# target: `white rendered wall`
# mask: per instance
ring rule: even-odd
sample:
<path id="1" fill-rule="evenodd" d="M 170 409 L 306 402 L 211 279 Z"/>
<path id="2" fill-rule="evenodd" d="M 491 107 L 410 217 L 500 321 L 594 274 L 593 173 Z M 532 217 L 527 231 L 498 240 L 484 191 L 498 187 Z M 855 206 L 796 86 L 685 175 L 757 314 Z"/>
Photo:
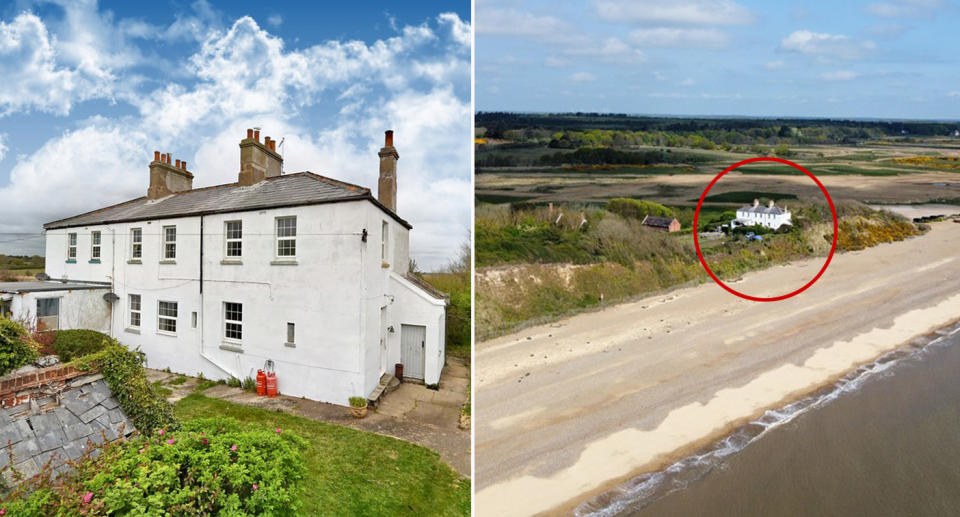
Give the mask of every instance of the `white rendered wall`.
<path id="1" fill-rule="evenodd" d="M 59 330 L 76 329 L 91 329 L 106 333 L 110 333 L 110 305 L 102 298 L 108 289 L 92 289 L 90 290 L 76 290 L 29 292 L 12 295 L 11 302 L 12 319 L 26 323 L 32 326 L 36 325 L 36 314 L 37 298 L 59 298 Z"/>

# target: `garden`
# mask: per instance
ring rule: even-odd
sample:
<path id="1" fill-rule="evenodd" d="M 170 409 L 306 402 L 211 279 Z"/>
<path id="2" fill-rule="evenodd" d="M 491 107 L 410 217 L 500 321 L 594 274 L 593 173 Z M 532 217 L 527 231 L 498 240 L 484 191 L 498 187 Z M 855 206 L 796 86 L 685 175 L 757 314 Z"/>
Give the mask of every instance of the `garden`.
<path id="1" fill-rule="evenodd" d="M 436 452 L 401 440 L 295 416 L 204 397 L 201 389 L 172 406 L 146 377 L 142 352 L 129 349 L 102 333 L 84 330 L 35 332 L 14 321 L 0 318 L 0 375 L 5 375 L 48 354 L 55 354 L 69 367 L 102 374 L 118 403 L 139 431 L 130 438 L 91 446 L 90 452 L 65 464 L 67 468 L 54 468 L 50 461 L 37 475 L 27 476 L 9 466 L 2 469 L 5 478 L 14 480 L 0 498 L 0 515 L 52 516 L 83 515 L 360 515 L 383 514 L 416 515 L 469 515 L 470 483 L 445 464 Z M 12 446 L 2 453 L 12 455 Z"/>

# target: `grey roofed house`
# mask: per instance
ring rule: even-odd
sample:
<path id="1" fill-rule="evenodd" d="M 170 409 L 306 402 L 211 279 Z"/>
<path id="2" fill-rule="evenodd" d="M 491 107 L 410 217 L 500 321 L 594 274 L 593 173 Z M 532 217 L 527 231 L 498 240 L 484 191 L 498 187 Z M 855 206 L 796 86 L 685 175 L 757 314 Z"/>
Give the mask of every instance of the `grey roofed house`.
<path id="1" fill-rule="evenodd" d="M 60 281 L 41 281 L 0 282 L 0 293 L 17 294 L 17 293 L 80 290 L 105 289 L 111 288 L 108 283 L 96 282 Z"/>
<path id="2" fill-rule="evenodd" d="M 369 189 L 309 172 L 301 172 L 266 178 L 261 182 L 247 187 L 234 183 L 187 190 L 156 199 L 150 199 L 146 196 L 115 205 L 45 224 L 45 230 L 92 225 L 245 211 L 284 207 L 364 200 L 371 202 L 409 230 L 412 226 L 372 195 Z"/>
<path id="3" fill-rule="evenodd" d="M 748 213 L 765 214 L 772 214 L 777 215 L 787 213 L 786 210 L 774 205 L 768 206 L 761 205 L 756 200 L 753 205 L 745 205 L 740 208 L 739 211 Z"/>
<path id="4" fill-rule="evenodd" d="M 648 215 L 643 218 L 642 225 L 663 228 L 669 228 L 671 224 L 675 219 L 670 217 L 653 216 Z"/>

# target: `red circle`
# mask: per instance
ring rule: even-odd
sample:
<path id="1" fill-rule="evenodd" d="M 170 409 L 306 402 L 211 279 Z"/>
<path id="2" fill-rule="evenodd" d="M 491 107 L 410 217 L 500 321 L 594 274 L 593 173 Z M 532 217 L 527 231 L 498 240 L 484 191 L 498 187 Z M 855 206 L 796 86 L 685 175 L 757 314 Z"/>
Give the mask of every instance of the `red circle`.
<path id="1" fill-rule="evenodd" d="M 831 261 L 836 249 L 838 234 L 838 221 L 835 207 L 829 194 L 826 189 L 814 175 L 799 165 L 790 161 L 773 157 L 756 157 L 736 163 L 720 172 L 707 186 L 700 198 L 695 213 L 693 223 L 693 236 L 697 254 L 701 264 L 712 279 L 725 290 L 739 297 L 753 301 L 768 302 L 783 300 L 797 295 L 809 288 L 823 275 Z M 832 214 L 834 234 L 830 252 L 824 264 L 817 274 L 806 284 L 794 291 L 780 296 L 772 297 L 756 297 L 742 293 L 730 287 L 721 281 L 711 270 L 707 264 L 701 251 L 698 238 L 698 221 L 703 202 L 709 191 L 718 180 L 730 171 L 743 165 L 760 161 L 768 161 L 786 164 L 803 172 L 815 182 L 821 190 L 826 198 Z"/>

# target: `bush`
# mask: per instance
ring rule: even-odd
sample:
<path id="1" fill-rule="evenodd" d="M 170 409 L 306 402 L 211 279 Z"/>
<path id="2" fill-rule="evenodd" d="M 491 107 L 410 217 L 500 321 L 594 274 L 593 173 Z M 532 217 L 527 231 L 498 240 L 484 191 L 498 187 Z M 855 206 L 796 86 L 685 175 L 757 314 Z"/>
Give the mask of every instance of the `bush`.
<path id="1" fill-rule="evenodd" d="M 54 352 L 60 357 L 63 362 L 67 362 L 71 361 L 75 358 L 94 353 L 101 350 L 110 343 L 110 337 L 98 331 L 82 329 L 77 329 L 73 330 L 63 330 L 54 332 L 53 345 Z"/>
<path id="2" fill-rule="evenodd" d="M 100 352 L 78 358 L 73 363 L 78 369 L 99 369 L 109 385 L 113 394 L 117 399 L 126 414 L 141 433 L 149 435 L 159 428 L 174 429 L 178 426 L 170 404 L 147 379 L 143 368 L 144 354 L 138 350 L 129 350 L 112 338 Z"/>
<path id="3" fill-rule="evenodd" d="M 670 209 L 658 203 L 647 201 L 628 198 L 615 198 L 608 201 L 606 209 L 623 217 L 642 220 L 646 215 L 668 217 L 672 217 L 673 213 Z"/>
<path id="4" fill-rule="evenodd" d="M 367 407 L 368 403 L 367 398 L 359 396 L 354 396 L 349 398 L 349 402 L 351 407 L 362 408 Z"/>
<path id="5" fill-rule="evenodd" d="M 0 316 L 0 375 L 4 375 L 37 359 L 39 355 L 36 343 L 31 339 L 28 331 L 19 323 Z"/>
<path id="6" fill-rule="evenodd" d="M 307 445 L 303 439 L 290 432 L 244 429 L 234 419 L 213 418 L 188 421 L 180 431 L 166 431 L 151 438 L 142 436 L 123 442 L 115 442 L 102 448 L 96 458 L 89 455 L 74 463 L 74 471 L 54 480 L 49 472 L 15 489 L 6 499 L 4 504 L 7 514 L 32 516 L 103 515 L 297 515 L 301 505 L 297 494 L 305 473 L 301 452 Z"/>

